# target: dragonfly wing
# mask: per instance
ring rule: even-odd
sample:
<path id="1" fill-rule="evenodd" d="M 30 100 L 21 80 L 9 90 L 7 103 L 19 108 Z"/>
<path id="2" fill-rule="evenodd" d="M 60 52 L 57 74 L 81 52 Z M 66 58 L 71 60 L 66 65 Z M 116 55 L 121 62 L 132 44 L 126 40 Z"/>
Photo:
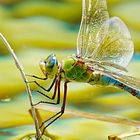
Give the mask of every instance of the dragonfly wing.
<path id="1" fill-rule="evenodd" d="M 98 66 L 98 68 L 102 67 L 102 68 L 110 70 L 110 71 L 114 69 L 116 71 L 117 70 L 125 72 L 127 72 L 127 69 L 126 68 L 121 66 L 117 64 L 107 62 L 101 61 L 97 61 L 93 60 L 95 61 L 89 59 L 85 59 L 84 63 L 85 61 L 86 63 L 86 64 L 92 67 L 96 66 L 94 65 Z"/>
<path id="2" fill-rule="evenodd" d="M 109 68 L 114 68 L 114 69 L 126 72 L 128 72 L 126 68 L 119 65 L 118 64 L 110 63 L 102 61 L 101 64 L 102 65 L 105 67 L 107 66 Z"/>
<path id="3" fill-rule="evenodd" d="M 140 79 L 130 76 L 126 75 L 120 73 L 112 72 L 106 69 L 100 69 L 102 68 L 98 69 L 100 68 L 93 69 L 95 68 L 92 69 L 95 70 L 103 74 L 103 75 L 107 75 L 121 82 L 122 83 L 123 83 L 129 86 L 134 88 L 135 89 L 140 90 Z"/>
<path id="4" fill-rule="evenodd" d="M 113 74 L 108 74 L 111 76 L 123 83 L 125 83 L 125 84 L 130 86 L 138 90 L 140 90 L 140 79 L 135 78 L 131 76 L 121 74 L 115 73 L 111 73 Z"/>
<path id="5" fill-rule="evenodd" d="M 89 7 L 87 11 L 86 6 L 86 0 L 83 0 L 83 5 L 82 18 L 79 32 L 77 40 L 77 56 L 81 58 L 89 57 L 98 46 L 103 38 L 104 38 L 107 32 L 109 26 L 108 22 L 109 16 L 107 9 L 106 0 L 89 0 Z M 102 26 L 103 28 L 100 27 Z"/>
<path id="6" fill-rule="evenodd" d="M 125 75 L 121 76 L 121 77 L 120 81 L 125 81 L 125 83 L 135 88 L 140 90 L 140 79 L 135 78 L 131 76 L 128 76 Z M 125 80 L 123 80 L 123 79 L 124 79 Z"/>
<path id="7" fill-rule="evenodd" d="M 112 64 L 120 65 L 122 67 L 126 67 L 130 61 L 133 55 L 134 49 L 133 41 L 132 41 L 130 33 L 125 24 L 117 17 L 114 17 L 109 20 L 109 27 L 108 32 L 100 45 L 96 51 L 92 56 L 92 60 L 99 61 L 110 64 L 113 66 Z"/>

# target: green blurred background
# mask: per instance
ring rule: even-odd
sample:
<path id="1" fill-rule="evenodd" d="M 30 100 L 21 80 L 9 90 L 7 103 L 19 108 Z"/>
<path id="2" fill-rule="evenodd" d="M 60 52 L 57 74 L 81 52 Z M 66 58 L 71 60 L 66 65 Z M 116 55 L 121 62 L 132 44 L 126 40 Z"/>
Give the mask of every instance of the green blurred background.
<path id="1" fill-rule="evenodd" d="M 16 53 L 24 68 L 25 73 L 43 76 L 39 68 L 38 62 L 43 58 L 46 58 L 51 53 L 55 53 L 60 61 L 67 56 L 76 52 L 76 40 L 81 18 L 81 0 L 0 0 L 0 31 L 7 39 Z M 33 120 L 29 114 L 28 111 L 30 107 L 28 97 L 25 91 L 25 85 L 22 80 L 20 74 L 16 68 L 10 55 L 2 41 L 0 41 L 0 140 L 12 140 L 19 139 L 25 135 L 34 132 Z M 136 120 L 140 120 L 140 101 L 129 94 L 115 88 L 90 86 L 89 84 L 69 83 L 68 92 L 67 108 L 93 113 L 110 115 L 132 119 Z M 64 115 L 63 117 L 48 128 L 48 131 L 56 136 L 60 140 L 106 140 L 108 135 L 134 130 L 136 129 L 130 126 L 119 125 L 81 118 L 68 117 Z M 140 54 L 139 56 L 140 48 L 140 0 L 107 0 L 108 8 L 110 16 L 118 16 L 126 23 L 131 33 L 135 46 L 135 54 L 128 68 L 128 74 L 140 78 Z M 34 101 L 40 100 L 47 100 L 33 92 Z M 53 111 L 46 111 L 41 114 L 46 118 L 52 115 Z M 45 82 L 39 82 L 43 85 L 47 87 L 51 81 L 49 80 Z M 127 139 L 129 140 L 138 140 L 140 136 L 138 137 L 133 137 Z M 38 88 L 32 84 L 32 89 Z"/>

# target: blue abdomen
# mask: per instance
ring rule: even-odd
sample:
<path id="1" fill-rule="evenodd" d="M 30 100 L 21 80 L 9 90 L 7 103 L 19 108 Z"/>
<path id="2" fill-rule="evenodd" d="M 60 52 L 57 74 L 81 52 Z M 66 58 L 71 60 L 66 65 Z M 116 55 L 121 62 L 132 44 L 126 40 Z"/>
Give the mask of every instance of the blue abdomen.
<path id="1" fill-rule="evenodd" d="M 118 80 L 114 78 L 108 77 L 110 76 L 103 75 L 101 80 L 101 84 L 104 85 L 110 85 L 115 86 L 126 91 L 130 93 L 134 96 L 136 96 L 139 100 L 140 98 L 140 91 L 122 82 L 121 82 Z"/>

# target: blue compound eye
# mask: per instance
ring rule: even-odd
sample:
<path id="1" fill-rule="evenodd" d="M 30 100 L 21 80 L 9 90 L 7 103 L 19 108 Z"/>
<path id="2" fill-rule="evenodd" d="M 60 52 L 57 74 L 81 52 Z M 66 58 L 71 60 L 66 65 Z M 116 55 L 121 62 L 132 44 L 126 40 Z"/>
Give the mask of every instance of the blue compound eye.
<path id="1" fill-rule="evenodd" d="M 53 68 L 54 64 L 55 66 L 55 61 L 56 60 L 52 59 L 48 62 L 48 67 L 51 68 Z"/>
<path id="2" fill-rule="evenodd" d="M 51 69 L 56 65 L 58 65 L 58 63 L 55 55 L 53 54 L 51 54 L 51 56 L 50 54 L 46 60 L 46 67 Z"/>

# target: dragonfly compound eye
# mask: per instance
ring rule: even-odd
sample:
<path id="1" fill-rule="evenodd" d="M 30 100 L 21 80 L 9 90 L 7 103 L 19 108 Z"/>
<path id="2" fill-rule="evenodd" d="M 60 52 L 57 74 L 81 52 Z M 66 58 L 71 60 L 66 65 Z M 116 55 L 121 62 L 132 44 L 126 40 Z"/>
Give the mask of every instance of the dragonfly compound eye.
<path id="1" fill-rule="evenodd" d="M 41 69 L 45 76 L 46 74 L 47 76 L 46 69 L 46 62 L 43 60 L 42 59 L 39 63 L 39 65 Z"/>
<path id="2" fill-rule="evenodd" d="M 57 75 L 58 69 L 58 62 L 56 56 L 53 54 L 50 55 L 44 60 L 46 73 L 49 77 L 50 75 L 50 78 L 54 76 L 56 73 Z"/>

